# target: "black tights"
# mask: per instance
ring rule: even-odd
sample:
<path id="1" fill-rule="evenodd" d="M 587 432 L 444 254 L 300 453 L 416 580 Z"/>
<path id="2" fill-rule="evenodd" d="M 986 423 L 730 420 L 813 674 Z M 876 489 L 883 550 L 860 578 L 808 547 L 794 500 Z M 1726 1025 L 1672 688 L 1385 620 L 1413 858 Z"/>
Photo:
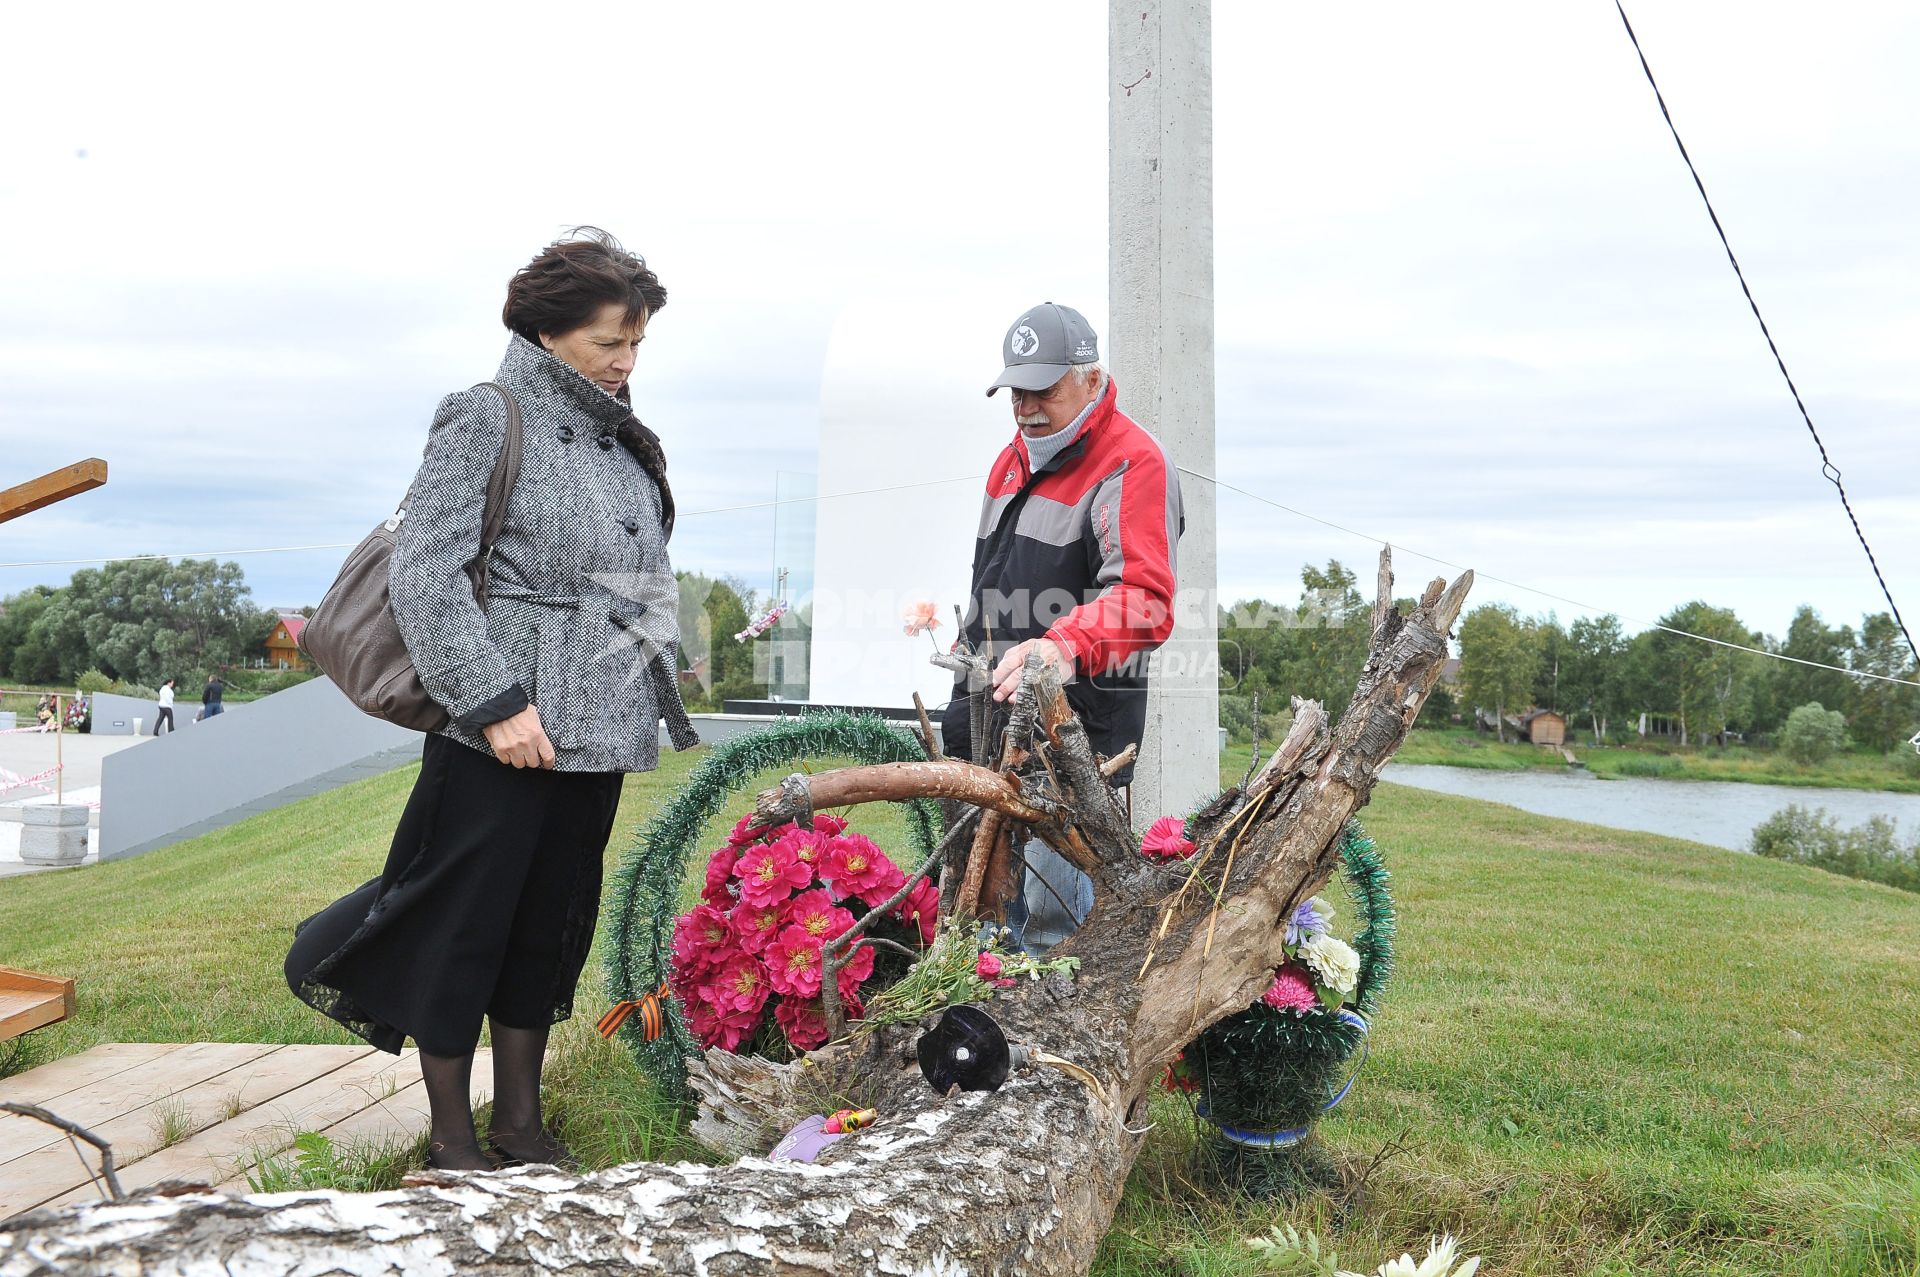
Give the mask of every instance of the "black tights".
<path id="1" fill-rule="evenodd" d="M 511 1161 L 550 1163 L 573 1169 L 577 1164 L 567 1147 L 543 1129 L 540 1095 L 540 1080 L 549 1030 L 517 1028 L 490 1019 L 495 1091 L 488 1141 L 494 1152 Z M 429 1163 L 439 1169 L 489 1169 L 496 1164 L 480 1147 L 473 1123 L 470 1102 L 472 1054 L 451 1057 L 431 1055 L 423 1051 L 418 1055 L 431 1110 Z"/>

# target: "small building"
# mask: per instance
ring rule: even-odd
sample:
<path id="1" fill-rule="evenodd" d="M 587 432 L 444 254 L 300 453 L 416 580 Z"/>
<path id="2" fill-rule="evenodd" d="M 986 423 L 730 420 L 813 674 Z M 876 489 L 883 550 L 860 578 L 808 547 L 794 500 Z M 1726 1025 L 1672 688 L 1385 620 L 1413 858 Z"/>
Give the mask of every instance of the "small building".
<path id="1" fill-rule="evenodd" d="M 1559 747 L 1564 746 L 1566 739 L 1566 719 L 1558 713 L 1550 710 L 1534 710 L 1520 717 L 1518 725 L 1528 741 L 1537 745 Z"/>
<path id="2" fill-rule="evenodd" d="M 296 614 L 282 614 L 264 644 L 267 652 L 267 664 L 269 668 L 296 670 L 307 670 L 310 664 L 298 646 L 298 641 L 308 619 Z"/>

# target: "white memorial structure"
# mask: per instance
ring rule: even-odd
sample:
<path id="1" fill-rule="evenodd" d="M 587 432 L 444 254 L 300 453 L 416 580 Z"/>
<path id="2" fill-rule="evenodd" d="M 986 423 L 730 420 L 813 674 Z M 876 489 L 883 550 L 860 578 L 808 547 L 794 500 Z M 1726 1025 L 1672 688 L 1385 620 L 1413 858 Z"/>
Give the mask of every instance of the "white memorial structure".
<path id="1" fill-rule="evenodd" d="M 951 693 L 951 675 L 928 663 L 936 641 L 943 651 L 956 638 L 955 605 L 965 606 L 986 470 L 1016 430 L 1006 394 L 988 398 L 983 392 L 1000 373 L 1000 339 L 1020 310 L 1048 297 L 964 296 L 917 291 L 911 296 L 871 298 L 846 307 L 835 324 L 822 373 L 809 702 L 909 709 L 916 689 L 934 714 Z M 920 602 L 932 602 L 939 623 L 932 636 L 904 634 L 904 611 Z M 1098 329 L 1103 319 L 1093 299 L 1061 299 L 1082 309 Z M 912 323 L 911 340 L 902 342 L 901 323 Z"/>

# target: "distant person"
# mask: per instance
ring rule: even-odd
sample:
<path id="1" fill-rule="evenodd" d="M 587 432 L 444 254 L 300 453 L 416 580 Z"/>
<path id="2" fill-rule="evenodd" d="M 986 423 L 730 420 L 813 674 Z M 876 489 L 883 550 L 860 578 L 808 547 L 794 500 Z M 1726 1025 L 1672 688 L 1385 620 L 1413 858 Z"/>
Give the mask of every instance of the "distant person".
<path id="1" fill-rule="evenodd" d="M 175 730 L 174 714 L 175 694 L 175 679 L 170 677 L 163 681 L 158 693 L 158 711 L 153 733 L 156 737 L 161 734 L 163 725 L 168 734 Z"/>
<path id="2" fill-rule="evenodd" d="M 36 717 L 42 731 L 52 731 L 58 729 L 57 717 L 58 713 L 56 696 L 48 694 L 43 696 L 36 708 Z"/>
<path id="3" fill-rule="evenodd" d="M 215 674 L 210 675 L 203 690 L 201 715 L 202 720 L 223 714 L 224 682 Z"/>
<path id="4" fill-rule="evenodd" d="M 485 1169 L 518 1161 L 577 1166 L 571 1152 L 543 1127 L 539 1085 L 550 1025 L 567 1019 L 597 923 L 603 864 L 625 774 L 656 768 L 662 718 L 677 749 L 698 743 L 677 689 L 677 590 L 666 546 L 675 515 L 659 438 L 633 415 L 628 390 L 641 340 L 668 296 L 652 270 L 603 231 L 585 228 L 543 250 L 510 280 L 502 319 L 512 334 L 496 378 L 523 414 L 523 466 L 487 570 L 489 605 L 478 607 L 468 569 L 479 553 L 485 493 L 507 432 L 508 405 L 492 385 L 473 386 L 441 401 L 394 545 L 389 578 L 392 611 L 424 688 L 453 718 L 426 740 L 418 779 L 399 822 L 383 874 L 301 924 L 284 967 L 295 994 L 380 1049 L 396 1053 L 413 1038 L 432 1112 L 428 1163 L 439 1169 Z M 483 1021 L 490 1022 L 494 1093 L 488 1157 L 474 1133 L 468 1084 Z"/>
<path id="5" fill-rule="evenodd" d="M 1003 372 L 985 393 L 1008 387 L 1016 433 L 990 468 L 975 546 L 965 636 L 990 662 L 993 701 L 1005 701 L 1017 690 L 1028 653 L 1035 653 L 1056 674 L 1095 751 L 1110 758 L 1141 742 L 1145 731 L 1149 656 L 1173 631 L 1176 543 L 1185 523 L 1177 474 L 1163 446 L 1119 409 L 1115 384 L 1100 364 L 1096 334 L 1078 311 L 1048 302 L 1017 317 L 1003 339 Z M 1090 879 L 1036 838 L 1026 844 L 1024 881 L 1006 904 L 1006 921 L 1016 944 L 1040 953 L 1079 927 L 1094 902 Z M 959 682 L 945 711 L 942 736 L 949 754 L 966 759 L 971 751 L 970 709 L 965 682 Z M 1115 775 L 1115 785 L 1130 781 L 1131 765 Z"/>

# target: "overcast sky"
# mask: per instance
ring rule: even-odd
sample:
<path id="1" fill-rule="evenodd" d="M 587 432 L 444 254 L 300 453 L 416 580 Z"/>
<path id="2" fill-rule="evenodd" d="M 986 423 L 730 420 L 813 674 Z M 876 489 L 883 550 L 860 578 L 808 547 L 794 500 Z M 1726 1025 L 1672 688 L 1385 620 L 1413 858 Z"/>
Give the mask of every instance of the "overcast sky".
<path id="1" fill-rule="evenodd" d="M 670 291 L 634 379 L 639 415 L 664 436 L 681 511 L 675 563 L 767 584 L 772 515 L 693 513 L 772 499 L 776 470 L 813 471 L 823 355 L 837 316 L 863 296 L 1004 293 L 1007 321 L 1041 298 L 1106 315 L 1106 6 L 1103 4 L 478 6 L 17 6 L 9 12 L 0 142 L 0 484 L 96 454 L 112 465 L 108 487 L 0 527 L 0 562 L 355 541 L 404 491 L 437 399 L 492 374 L 505 343 L 497 315 L 507 275 L 570 224 L 599 223 L 648 256 Z M 1219 472 L 1241 486 L 1364 532 L 1644 621 L 1698 596 L 1778 635 L 1801 601 L 1844 623 L 1884 606 L 1608 2 L 1320 5 L 1223 0 L 1214 7 Z M 1629 11 L 1767 316 L 1908 616 L 1920 611 L 1920 293 L 1913 210 L 1920 201 L 1920 17 L 1906 4 L 1641 1 Z M 1336 556 L 1368 573 L 1370 544 L 1223 491 L 1219 500 L 1222 593 L 1293 598 L 1300 562 Z M 982 386 L 997 372 L 998 323 L 964 348 L 925 350 L 905 312 L 895 348 L 873 350 L 873 377 L 898 387 L 898 429 L 915 429 L 916 368 L 976 364 Z M 316 602 L 341 550 L 243 557 L 260 603 Z M 1580 610 L 1489 581 L 1475 595 L 1569 618 Z M 984 471 L 989 458 L 945 455 L 930 441 L 928 479 Z M 0 594 L 71 575 L 61 567 L 0 568 Z M 1401 554 L 1403 582 L 1432 567 Z M 823 473 L 822 493 L 858 486 Z"/>

